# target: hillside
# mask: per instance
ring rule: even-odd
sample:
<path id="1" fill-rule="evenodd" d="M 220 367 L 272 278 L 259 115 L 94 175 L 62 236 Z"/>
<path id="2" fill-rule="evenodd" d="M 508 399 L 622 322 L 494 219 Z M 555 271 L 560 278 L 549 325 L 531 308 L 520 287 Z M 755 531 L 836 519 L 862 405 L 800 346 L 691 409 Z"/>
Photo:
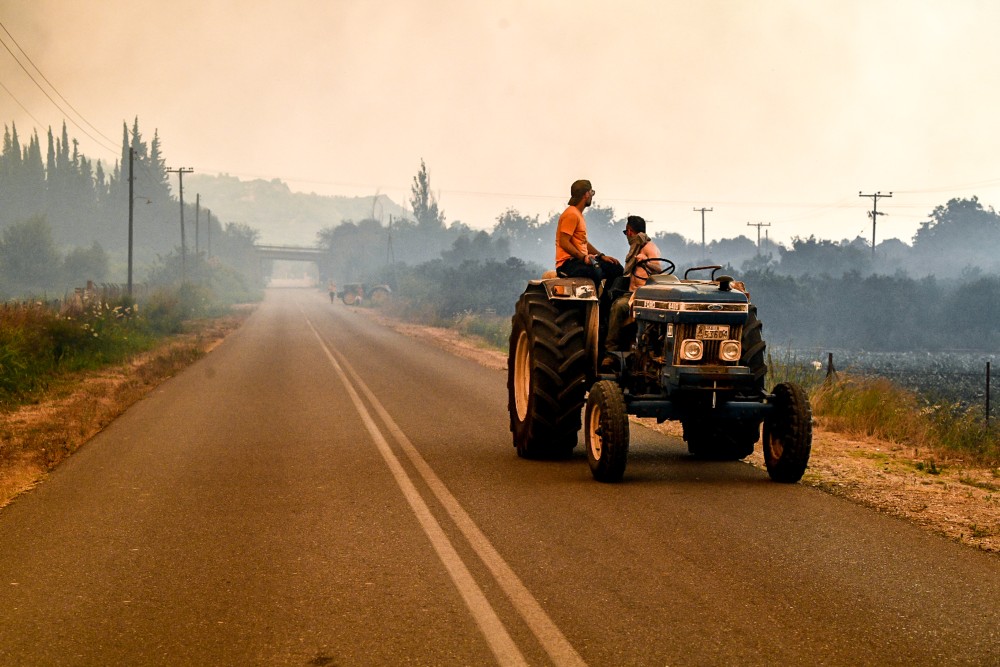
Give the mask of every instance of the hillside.
<path id="1" fill-rule="evenodd" d="M 224 221 L 243 223 L 261 232 L 260 241 L 268 244 L 312 245 L 316 244 L 316 235 L 322 228 L 335 226 L 344 221 L 358 221 L 372 217 L 374 207 L 375 217 L 387 220 L 390 215 L 397 218 L 409 217 L 407 211 L 384 195 L 361 197 L 328 196 L 292 192 L 285 183 L 277 179 L 269 181 L 261 179 L 246 181 L 224 174 L 213 176 L 192 173 L 185 181 L 185 203 L 190 201 L 191 193 L 200 193 L 203 204 Z"/>

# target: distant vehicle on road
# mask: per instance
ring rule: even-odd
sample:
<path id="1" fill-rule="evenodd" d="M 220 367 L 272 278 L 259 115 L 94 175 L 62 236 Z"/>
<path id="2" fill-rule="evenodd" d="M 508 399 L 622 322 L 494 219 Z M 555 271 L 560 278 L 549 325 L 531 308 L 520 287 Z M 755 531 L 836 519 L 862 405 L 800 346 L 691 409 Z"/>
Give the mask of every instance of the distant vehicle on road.
<path id="1" fill-rule="evenodd" d="M 343 303 L 350 305 L 362 305 L 365 300 L 374 305 L 378 305 L 383 303 L 388 299 L 391 294 L 391 288 L 387 285 L 381 284 L 349 283 L 344 285 L 343 290 L 338 293 Z"/>

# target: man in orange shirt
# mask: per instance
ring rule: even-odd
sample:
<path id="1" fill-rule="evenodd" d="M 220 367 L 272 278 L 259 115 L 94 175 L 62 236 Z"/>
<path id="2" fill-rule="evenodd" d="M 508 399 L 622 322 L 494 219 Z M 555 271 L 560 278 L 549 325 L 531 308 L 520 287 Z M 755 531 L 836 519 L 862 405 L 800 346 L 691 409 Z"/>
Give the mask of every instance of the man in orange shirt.
<path id="1" fill-rule="evenodd" d="M 598 251 L 588 240 L 584 211 L 592 203 L 595 192 L 589 180 L 576 180 L 571 187 L 571 195 L 567 207 L 558 220 L 556 236 L 556 254 L 555 258 L 557 274 L 562 277 L 586 277 L 592 279 L 598 287 L 602 279 L 612 280 L 622 275 L 624 271 L 619 261 Z"/>

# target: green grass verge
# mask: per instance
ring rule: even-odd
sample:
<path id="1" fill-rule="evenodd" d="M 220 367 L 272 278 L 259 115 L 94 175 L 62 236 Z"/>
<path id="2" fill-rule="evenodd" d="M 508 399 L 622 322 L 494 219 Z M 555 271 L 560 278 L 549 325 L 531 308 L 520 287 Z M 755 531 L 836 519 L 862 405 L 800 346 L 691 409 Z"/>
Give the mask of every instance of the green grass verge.
<path id="1" fill-rule="evenodd" d="M 139 304 L 126 297 L 110 302 L 94 298 L 62 304 L 58 309 L 41 302 L 0 304 L 0 411 L 29 402 L 60 376 L 73 372 L 99 369 L 128 359 L 155 346 L 163 337 L 183 331 L 185 322 L 195 318 L 217 315 L 226 308 L 213 299 L 207 289 L 188 284 L 178 287 L 156 289 Z"/>

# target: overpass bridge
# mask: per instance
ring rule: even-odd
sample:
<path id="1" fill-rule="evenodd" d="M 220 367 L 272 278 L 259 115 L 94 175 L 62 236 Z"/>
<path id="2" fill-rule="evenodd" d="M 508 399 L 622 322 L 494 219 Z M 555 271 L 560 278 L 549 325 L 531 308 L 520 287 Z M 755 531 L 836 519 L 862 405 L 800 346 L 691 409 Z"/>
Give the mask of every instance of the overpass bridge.
<path id="1" fill-rule="evenodd" d="M 278 260 L 317 262 L 327 253 L 324 249 L 316 247 L 298 246 L 266 245 L 257 244 L 255 248 L 261 260 Z"/>

